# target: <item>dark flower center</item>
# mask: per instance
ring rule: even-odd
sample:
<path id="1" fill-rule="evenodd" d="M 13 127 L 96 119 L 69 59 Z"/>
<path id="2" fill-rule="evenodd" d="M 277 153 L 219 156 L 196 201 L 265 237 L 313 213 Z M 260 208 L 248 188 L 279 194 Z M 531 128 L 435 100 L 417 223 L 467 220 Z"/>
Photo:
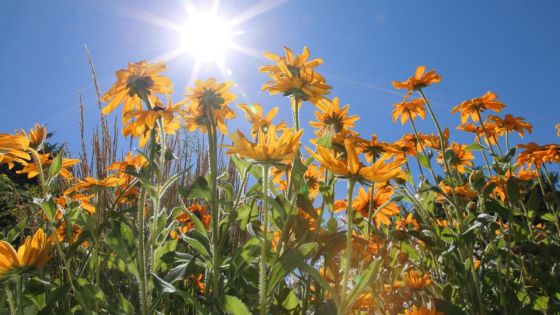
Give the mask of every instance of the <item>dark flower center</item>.
<path id="1" fill-rule="evenodd" d="M 127 83 L 128 92 L 129 96 L 140 95 L 138 96 L 145 95 L 150 95 L 150 88 L 155 84 L 151 77 L 147 76 L 141 76 L 133 75 L 128 78 Z"/>
<path id="2" fill-rule="evenodd" d="M 221 106 L 225 101 L 217 91 L 211 90 L 204 90 L 199 100 L 201 105 L 206 108 L 219 109 L 221 108 Z"/>

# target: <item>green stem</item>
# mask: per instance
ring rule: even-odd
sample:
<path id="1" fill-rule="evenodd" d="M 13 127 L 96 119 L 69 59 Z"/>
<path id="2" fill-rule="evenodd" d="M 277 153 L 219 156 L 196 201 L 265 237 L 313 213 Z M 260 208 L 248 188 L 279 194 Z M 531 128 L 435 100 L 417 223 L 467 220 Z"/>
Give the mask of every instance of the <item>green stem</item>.
<path id="1" fill-rule="evenodd" d="M 23 275 L 17 275 L 16 280 L 16 296 L 18 305 L 17 310 L 18 310 L 18 314 L 23 315 L 24 313 L 23 294 Z"/>
<path id="2" fill-rule="evenodd" d="M 138 278 L 139 284 L 139 294 L 141 313 L 143 315 L 148 315 L 147 294 L 147 279 L 145 262 L 145 233 L 144 210 L 145 196 L 146 194 L 145 189 L 146 188 L 142 187 L 137 207 L 137 217 L 138 233 L 137 238 L 138 244 L 137 257 L 138 255 L 139 274 Z"/>
<path id="3" fill-rule="evenodd" d="M 352 249 L 352 237 L 353 225 L 352 227 L 353 217 L 352 200 L 355 183 L 354 179 L 348 179 L 347 203 L 346 216 L 347 223 L 346 240 L 346 244 L 345 263 L 343 271 L 342 292 L 342 302 L 345 303 L 349 280 L 350 271 L 351 267 Z"/>
<path id="4" fill-rule="evenodd" d="M 429 170 L 431 174 L 434 181 L 434 185 L 437 185 L 437 178 L 433 169 L 431 165 L 431 161 L 428 157 L 427 152 L 422 141 L 419 136 L 417 129 L 410 113 L 408 113 L 411 124 L 418 143 L 419 143 L 421 149 L 423 154 L 426 158 L 428 160 Z M 421 166 L 419 162 L 419 164 L 420 170 L 423 177 L 422 167 Z"/>
<path id="5" fill-rule="evenodd" d="M 262 181 L 263 191 L 263 230 L 261 250 L 261 254 L 259 274 L 259 291 L 260 315 L 266 315 L 267 310 L 266 299 L 266 258 L 267 254 L 268 234 L 268 190 L 268 184 L 269 180 L 268 178 L 269 166 L 266 164 L 262 165 L 263 173 Z"/>
<path id="6" fill-rule="evenodd" d="M 209 111 L 208 135 L 209 145 L 210 184 L 211 192 L 211 197 L 209 202 L 211 207 L 211 214 L 212 218 L 211 220 L 212 232 L 211 237 L 213 253 L 212 260 L 212 282 L 213 296 L 217 301 L 220 295 L 219 284 L 219 274 L 221 261 L 220 254 L 218 250 L 219 246 L 219 211 L 218 207 L 219 203 L 218 199 L 217 180 L 217 141 L 216 128 L 212 111 Z"/>
<path id="7" fill-rule="evenodd" d="M 300 129 L 299 124 L 299 110 L 300 102 L 299 97 L 295 96 L 292 99 L 294 103 L 292 107 L 293 113 L 293 122 L 295 131 L 297 131 Z"/>

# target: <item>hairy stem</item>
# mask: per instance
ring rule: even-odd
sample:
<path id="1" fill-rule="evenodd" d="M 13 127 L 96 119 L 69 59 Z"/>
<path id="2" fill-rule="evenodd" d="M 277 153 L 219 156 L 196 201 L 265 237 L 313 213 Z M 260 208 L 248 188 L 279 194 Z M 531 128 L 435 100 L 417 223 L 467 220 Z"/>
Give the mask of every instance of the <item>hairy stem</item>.
<path id="1" fill-rule="evenodd" d="M 266 299 L 266 258 L 267 254 L 268 234 L 268 184 L 269 180 L 268 178 L 269 166 L 265 164 L 261 166 L 263 171 L 262 175 L 263 201 L 263 230 L 261 250 L 261 254 L 259 274 L 259 291 L 260 315 L 266 315 L 267 310 Z"/>

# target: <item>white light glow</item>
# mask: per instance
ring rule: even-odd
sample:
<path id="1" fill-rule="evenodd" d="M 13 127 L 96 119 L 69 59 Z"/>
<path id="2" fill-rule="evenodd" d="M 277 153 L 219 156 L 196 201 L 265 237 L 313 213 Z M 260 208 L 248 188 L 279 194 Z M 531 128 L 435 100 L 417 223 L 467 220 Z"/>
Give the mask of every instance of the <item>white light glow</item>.
<path id="1" fill-rule="evenodd" d="M 228 51 L 230 50 L 233 44 L 232 40 L 234 34 L 231 23 L 212 13 L 200 12 L 194 12 L 188 16 L 188 20 L 181 32 L 182 50 L 194 56 L 198 61 L 205 62 L 217 62 L 223 60 Z"/>

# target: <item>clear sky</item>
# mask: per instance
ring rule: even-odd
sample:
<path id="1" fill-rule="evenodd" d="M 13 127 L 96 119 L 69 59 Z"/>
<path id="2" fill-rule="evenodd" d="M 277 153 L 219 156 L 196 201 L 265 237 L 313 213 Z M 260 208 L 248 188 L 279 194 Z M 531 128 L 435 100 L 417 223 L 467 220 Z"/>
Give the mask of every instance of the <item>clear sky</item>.
<path id="1" fill-rule="evenodd" d="M 324 63 L 319 70 L 333 87 L 333 95 L 350 104 L 352 113 L 362 116 L 357 128 L 366 138 L 374 131 L 382 140 L 395 140 L 411 127 L 391 123 L 392 104 L 401 100 L 403 93 L 391 89 L 391 80 L 405 80 L 419 64 L 436 69 L 443 77 L 442 83 L 429 88 L 427 94 L 443 124 L 452 127 L 452 136 L 456 138 L 461 133 L 453 128 L 459 121 L 459 116 L 449 114 L 449 110 L 461 101 L 482 95 L 488 90 L 495 91 L 508 106 L 504 112 L 524 117 L 534 125 L 534 133 L 524 140 L 542 143 L 557 142 L 553 126 L 560 121 L 560 0 L 527 1 L 396 1 L 392 0 L 360 1 L 295 0 L 279 2 L 275 1 L 221 0 L 218 12 L 226 18 L 248 17 L 235 28 L 240 32 L 234 41 L 251 53 L 229 52 L 225 59 L 226 79 L 238 82 L 237 90 L 239 102 L 259 102 L 266 108 L 280 106 L 283 120 L 290 121 L 288 100 L 280 96 L 269 96 L 259 89 L 268 77 L 258 72 L 258 67 L 266 63 L 262 56 L 263 51 L 280 52 L 284 45 L 298 52 L 307 44 L 313 57 L 323 57 Z M 189 81 L 194 63 L 192 56 L 181 54 L 165 60 L 181 43 L 179 34 L 168 26 L 184 24 L 186 1 L 106 1 L 35 0 L 4 2 L 0 18 L 0 68 L 2 72 L 0 79 L 0 133 L 11 132 L 19 128 L 29 129 L 35 122 L 45 123 L 56 134 L 55 141 L 65 141 L 76 154 L 79 143 L 78 91 L 83 91 L 86 104 L 86 130 L 91 131 L 98 117 L 91 77 L 83 48 L 84 43 L 91 49 L 102 90 L 106 91 L 114 81 L 114 72 L 133 60 L 168 61 L 168 74 L 174 82 L 178 101 Z M 199 80 L 211 76 L 224 79 L 218 67 L 208 62 L 199 73 Z M 307 103 L 302 109 L 302 121 L 308 136 L 312 133 L 306 122 L 311 120 L 313 108 Z M 432 123 L 428 119 L 419 126 L 425 131 L 432 131 Z M 243 120 L 238 119 L 229 126 L 245 128 Z M 461 140 L 471 142 L 471 135 L 461 135 Z M 208 1 L 196 5 L 200 10 Z"/>

